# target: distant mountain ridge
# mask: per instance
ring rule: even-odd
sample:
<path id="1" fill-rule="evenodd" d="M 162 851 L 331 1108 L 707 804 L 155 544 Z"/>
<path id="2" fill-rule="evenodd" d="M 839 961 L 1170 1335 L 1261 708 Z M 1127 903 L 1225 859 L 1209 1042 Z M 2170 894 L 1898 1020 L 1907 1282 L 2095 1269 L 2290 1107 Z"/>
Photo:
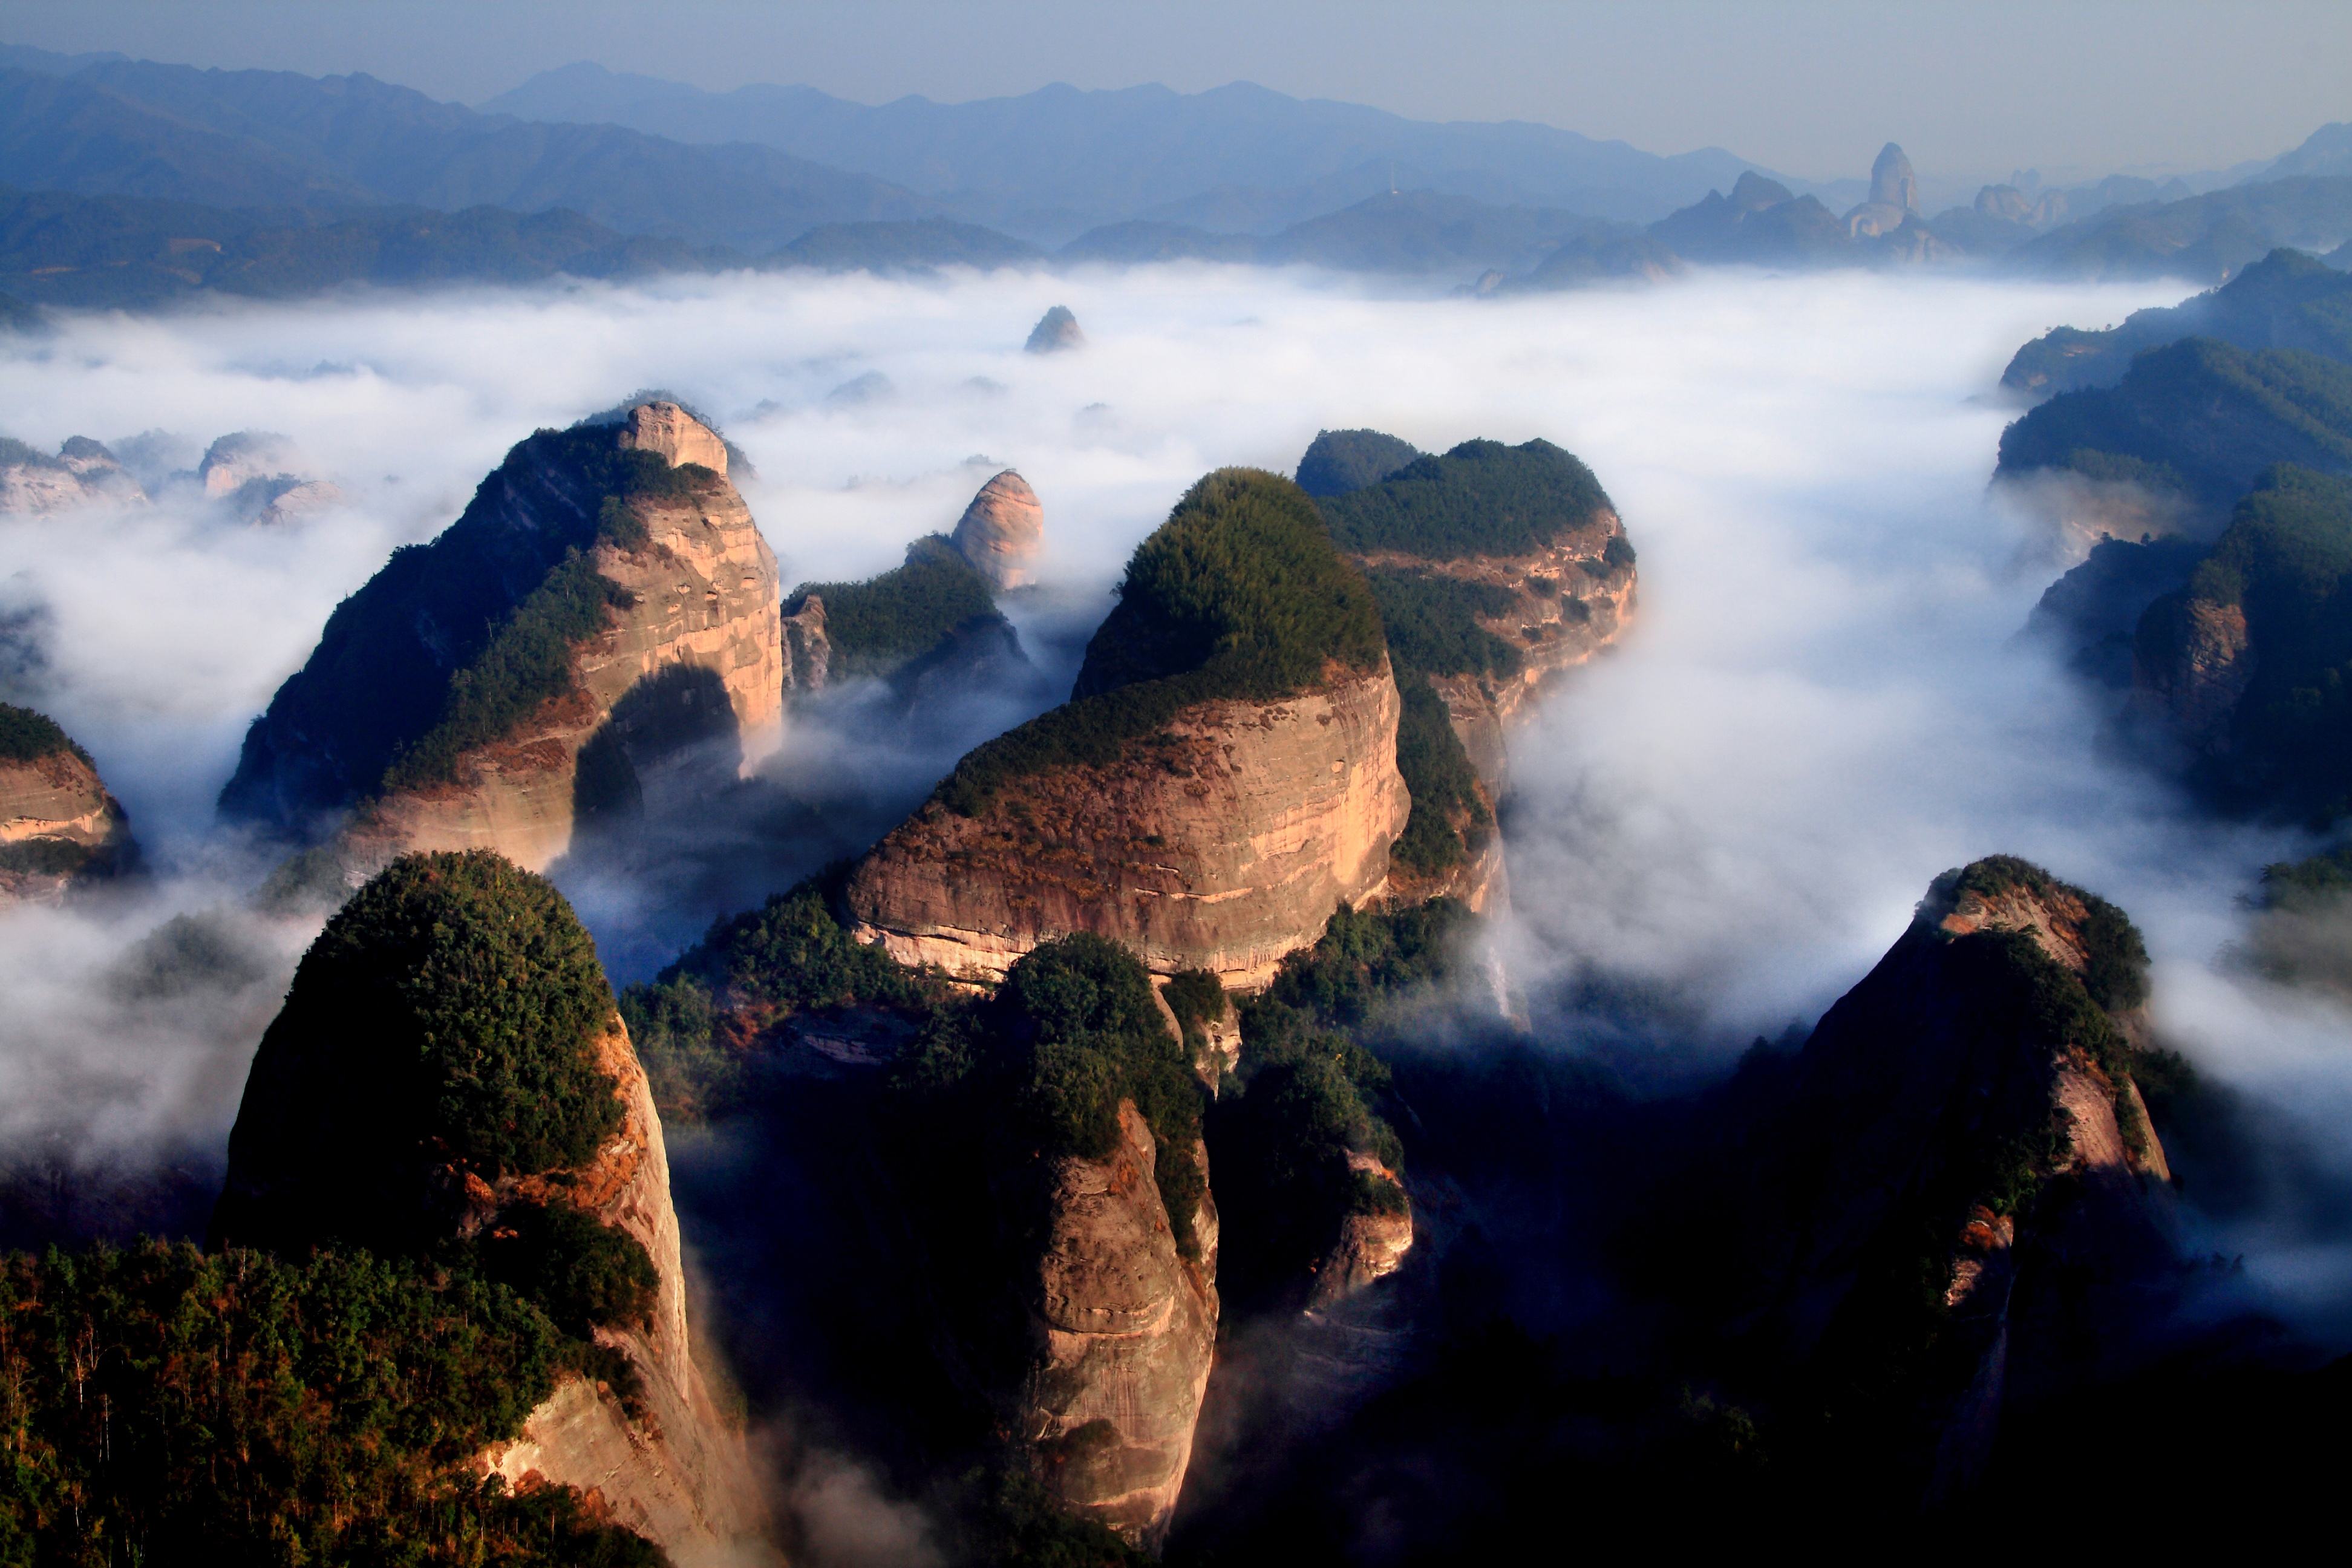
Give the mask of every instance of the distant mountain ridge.
<path id="1" fill-rule="evenodd" d="M 1496 204 L 1559 207 L 1621 221 L 1649 221 L 1759 166 L 1717 147 L 1666 156 L 1533 122 L 1418 121 L 1366 106 L 1295 98 L 1243 81 L 1189 95 L 1158 85 L 1092 92 L 1058 83 L 1022 96 L 947 104 L 912 96 L 877 106 L 860 105 L 810 88 L 755 85 L 719 93 L 583 62 L 543 73 L 483 104 L 484 110 L 539 121 L 607 122 L 695 143 L 756 142 L 915 189 L 960 216 L 1049 244 L 1107 222 L 1145 217 L 1217 226 L 1202 205 L 1247 208 L 1234 228 L 1265 232 L 1362 199 L 1397 184 Z"/>

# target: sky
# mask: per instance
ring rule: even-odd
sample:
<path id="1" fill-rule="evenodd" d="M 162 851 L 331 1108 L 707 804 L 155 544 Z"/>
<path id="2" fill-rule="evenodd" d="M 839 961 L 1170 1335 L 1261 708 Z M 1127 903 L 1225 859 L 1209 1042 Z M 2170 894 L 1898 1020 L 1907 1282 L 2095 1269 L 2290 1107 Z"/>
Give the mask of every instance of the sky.
<path id="1" fill-rule="evenodd" d="M 1055 81 L 1111 89 L 1154 81 L 1191 92 L 1244 79 L 1291 94 L 1368 103 L 1418 119 L 1532 120 L 1668 154 L 1714 145 L 1807 180 L 1863 176 L 1883 142 L 1901 142 L 1924 174 L 1967 182 L 1996 180 L 2029 166 L 2053 179 L 2215 169 L 2285 152 L 2322 124 L 2352 118 L 2352 6 L 2338 0 L 2055 0 L 1859 4 L 1847 0 L 680 0 L 661 5 L 582 0 L 8 0 L 0 8 L 0 39 L 63 50 L 105 49 L 201 66 L 278 68 L 319 74 L 362 70 L 444 97 L 478 102 L 543 69 L 583 59 L 722 89 L 752 82 L 803 83 L 864 102 L 918 93 L 948 102 L 1024 92 Z"/>

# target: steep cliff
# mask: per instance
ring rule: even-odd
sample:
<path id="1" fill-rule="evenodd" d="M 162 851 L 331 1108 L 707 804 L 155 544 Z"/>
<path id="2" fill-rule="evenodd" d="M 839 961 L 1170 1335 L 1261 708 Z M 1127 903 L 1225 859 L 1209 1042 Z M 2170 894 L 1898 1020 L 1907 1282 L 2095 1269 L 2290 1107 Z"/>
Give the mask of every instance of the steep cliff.
<path id="1" fill-rule="evenodd" d="M 1409 805 L 1394 759 L 1399 705 L 1369 589 L 1336 552 L 1306 497 L 1287 481 L 1250 470 L 1223 470 L 1198 483 L 1132 558 L 1118 605 L 1093 639 L 1070 702 L 970 753 L 928 804 L 867 855 L 850 877 L 845 902 L 862 934 L 907 962 L 937 963 L 950 973 L 995 976 L 1037 943 L 1066 932 L 1090 931 L 1130 946 L 1156 973 L 1202 968 L 1238 986 L 1264 984 L 1286 953 L 1312 941 L 1335 905 L 1358 903 L 1377 890 Z"/>
<path id="2" fill-rule="evenodd" d="M 0 702 L 0 904 L 54 901 L 78 884 L 110 877 L 129 867 L 137 857 L 125 812 L 101 782 L 89 755 L 45 715 Z"/>
<path id="3" fill-rule="evenodd" d="M 2133 1076 L 2147 1043 L 2146 950 L 2123 911 L 2021 861 L 1997 856 L 1937 879 L 1910 928 L 1869 975 L 1831 1009 L 1785 1070 L 1761 1067 L 1738 1095 L 1748 1162 L 1721 1170 L 1738 1257 L 1725 1259 L 1724 1279 L 1763 1281 L 1764 1297 L 1744 1310 L 1822 1399 L 1883 1449 L 1867 1461 L 1938 1497 L 1958 1496 L 1982 1473 L 2004 1409 L 2046 1399 L 2128 1361 L 2175 1256 L 2168 1166 Z"/>
<path id="4" fill-rule="evenodd" d="M 1613 642 L 1631 617 L 1636 584 L 1635 554 L 1612 503 L 1589 468 L 1558 447 L 1538 439 L 1517 447 L 1475 440 L 1321 502 L 1335 539 L 1366 572 L 1379 602 L 1405 705 L 1399 759 L 1415 802 L 1415 817 L 1399 844 L 1396 896 L 1415 900 L 1446 894 L 1484 910 L 1502 894 L 1502 858 L 1492 830 L 1493 811 L 1507 784 L 1507 727 L 1548 680 Z"/>
<path id="5" fill-rule="evenodd" d="M 2284 467 L 2273 471 L 2239 503 L 2226 530 L 2178 590 L 2156 599 L 2140 617 L 2134 640 L 2131 711 L 2186 748 L 2190 779 L 2215 802 L 2230 809 L 2282 812 L 2326 819 L 2352 811 L 2352 700 L 2342 674 L 2352 662 L 2352 481 Z"/>
<path id="6" fill-rule="evenodd" d="M 505 1286 L 535 1306 L 572 1349 L 519 1428 L 492 1444 L 477 1463 L 516 1484 L 575 1488 L 593 1511 L 656 1542 L 678 1563 L 715 1562 L 760 1529 L 759 1498 L 740 1435 L 718 1415 L 690 1345 L 678 1237 L 660 1121 L 587 937 L 552 887 L 490 854 L 479 852 L 404 857 L 363 887 L 314 942 L 256 1057 L 231 1139 L 229 1170 L 213 1225 L 215 1245 L 255 1247 L 295 1258 L 316 1247 L 355 1247 Z"/>
<path id="7" fill-rule="evenodd" d="M 635 763 L 680 742 L 751 730 L 778 719 L 784 675 L 775 561 L 723 468 L 727 453 L 714 434 L 676 405 L 651 401 L 628 409 L 619 423 L 540 432 L 515 447 L 453 526 L 427 545 L 405 548 L 331 616 L 318 647 L 249 731 L 238 769 L 221 795 L 224 811 L 303 833 L 341 822 L 345 855 L 363 871 L 404 849 L 493 847 L 529 866 L 543 866 L 569 847 L 578 817 L 632 793 Z"/>
<path id="8" fill-rule="evenodd" d="M 1043 508 L 1032 488 L 1017 471 L 1008 468 L 992 477 L 977 493 L 959 521 L 950 539 L 958 552 L 997 592 L 1024 585 L 1033 581 L 1035 561 L 1042 549 L 1044 535 Z"/>

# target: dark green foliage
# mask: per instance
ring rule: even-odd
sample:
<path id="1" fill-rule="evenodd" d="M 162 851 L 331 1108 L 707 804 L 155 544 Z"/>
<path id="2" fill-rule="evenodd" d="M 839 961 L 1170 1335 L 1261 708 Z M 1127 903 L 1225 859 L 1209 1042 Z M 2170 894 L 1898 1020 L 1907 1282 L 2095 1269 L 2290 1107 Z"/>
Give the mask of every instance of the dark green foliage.
<path id="1" fill-rule="evenodd" d="M 1320 499 L 1345 494 L 1382 479 L 1423 455 L 1418 449 L 1403 440 L 1373 429 L 1320 430 L 1297 465 L 1297 483 L 1307 495 Z"/>
<path id="2" fill-rule="evenodd" d="M 960 1538 L 958 1561 L 994 1568 L 1150 1568 L 1153 1558 L 1100 1523 L 1071 1516 L 1039 1481 L 1017 1469 L 1008 1467 L 971 1471 L 963 1478 L 953 1508 Z"/>
<path id="3" fill-rule="evenodd" d="M 1200 1137 L 1201 1092 L 1185 1047 L 1170 1034 L 1141 964 L 1117 942 L 1081 932 L 1043 944 L 1014 963 L 992 1000 L 939 1016 L 892 1067 L 893 1088 L 963 1140 L 1000 1134 L 1026 1153 L 1093 1159 L 1108 1155 L 1118 1143 L 1118 1106 L 1130 1100 L 1151 1130 L 1157 1150 L 1156 1178 L 1179 1246 L 1189 1254 L 1195 1245 L 1192 1223 L 1203 1186 L 1194 1152 Z"/>
<path id="4" fill-rule="evenodd" d="M 1405 829 L 1391 848 L 1391 859 L 1410 871 L 1431 876 L 1460 865 L 1482 845 L 1492 826 L 1492 816 L 1478 791 L 1478 780 L 1449 718 L 1446 704 L 1425 679 L 1407 670 L 1399 683 L 1403 704 L 1396 741 L 1396 763 L 1411 795 L 1412 808 Z"/>
<path id="5" fill-rule="evenodd" d="M 635 1237 L 604 1224 L 573 1205 L 521 1203 L 507 1205 L 477 1247 L 481 1275 L 538 1306 L 561 1331 L 581 1342 L 590 1341 L 594 1327 L 643 1325 L 652 1311 L 658 1278 L 651 1259 Z"/>
<path id="6" fill-rule="evenodd" d="M 571 1356 L 547 1319 L 504 1288 L 462 1275 L 437 1279 L 410 1264 L 323 1253 L 298 1262 L 153 1244 L 131 1250 L 0 1259 L 0 1427 L 8 1436 L 0 1469 L 0 1562 L 110 1568 L 126 1563 L 346 1563 L 656 1568 L 662 1556 L 635 1535 L 590 1522 L 563 1488 L 517 1499 L 476 1479 L 468 1461 L 482 1446 L 515 1435 Z"/>
<path id="7" fill-rule="evenodd" d="M 1970 893 L 1995 900 L 2021 890 L 2038 900 L 2070 899 L 2080 901 L 2086 910 L 2080 936 L 2087 956 L 2082 984 L 2096 1005 L 2110 1012 L 2126 1011 L 2147 1001 L 2148 954 L 2141 932 L 2119 907 L 2073 884 L 2061 881 L 2038 866 L 2016 857 L 1999 855 L 1981 858 L 1938 879 L 1938 888 L 1955 898 Z"/>
<path id="8" fill-rule="evenodd" d="M 443 777 L 464 747 L 495 740 L 543 701 L 572 690 L 573 644 L 605 626 L 616 593 L 593 568 L 596 549 L 643 550 L 647 535 L 632 502 L 684 500 L 719 480 L 699 466 L 673 467 L 656 453 L 618 448 L 610 426 L 541 431 L 517 445 L 478 488 L 461 517 L 428 544 L 404 547 L 332 614 L 305 667 L 282 685 L 247 735 L 237 773 L 222 793 L 224 810 L 282 820 L 343 805 L 383 787 L 419 784 Z"/>
<path id="9" fill-rule="evenodd" d="M 824 601 L 826 634 L 839 674 L 882 675 L 934 647 L 969 621 L 996 615 L 990 585 L 962 557 L 945 536 L 934 534 L 909 544 L 903 565 L 863 582 L 803 584 L 787 599 L 787 613 L 796 613 L 812 594 Z"/>
<path id="10" fill-rule="evenodd" d="M 1376 569 L 1367 574 L 1383 622 L 1391 656 L 1400 669 L 1409 668 L 1435 675 L 1516 676 L 1525 664 L 1519 649 L 1478 623 L 1509 614 L 1518 600 L 1507 587 L 1436 574 L 1424 574 L 1391 569 Z"/>
<path id="11" fill-rule="evenodd" d="M 488 1178 L 583 1165 L 621 1122 L 621 1105 L 592 1047 L 614 1005 L 592 942 L 553 886 L 487 851 L 404 856 L 371 881 L 331 920 L 299 963 L 286 1005 L 261 1041 L 230 1143 L 230 1181 L 215 1224 L 226 1238 L 291 1249 L 341 1241 L 402 1252 L 427 1239 L 416 1227 L 430 1223 L 419 1187 L 427 1167 L 453 1161 Z"/>
<path id="12" fill-rule="evenodd" d="M 2291 348 L 2352 363 L 2352 276 L 2300 251 L 2280 248 L 2240 272 L 2221 287 L 2175 307 L 2135 310 L 2120 326 L 2095 332 L 2061 327 L 2021 347 L 2002 376 L 2002 384 L 2018 391 L 2044 394 L 2113 384 L 2123 377 L 2136 353 L 2192 335 L 2215 338 L 2244 349 Z"/>
<path id="13" fill-rule="evenodd" d="M 65 838 L 36 837 L 0 845 L 0 870 L 43 876 L 70 876 L 88 867 L 100 852 L 93 847 Z"/>
<path id="14" fill-rule="evenodd" d="M 1307 498 L 1288 481 L 1257 470 L 1224 468 L 1201 479 L 1131 557 L 1115 607 L 1092 639 L 1070 702 L 984 744 L 961 760 L 937 796 L 950 809 L 968 816 L 982 811 L 1005 782 L 1060 765 L 1108 765 L 1132 742 L 1152 733 L 1185 707 L 1216 699 L 1273 701 L 1319 684 L 1331 664 L 1355 672 L 1378 668 L 1385 658 L 1379 612 L 1363 578 L 1338 554 Z"/>
<path id="15" fill-rule="evenodd" d="M 1340 548 L 1360 555 L 1391 552 L 1427 560 L 1522 556 L 1547 547 L 1612 504 L 1591 469 L 1568 452 L 1539 438 L 1513 448 L 1487 439 L 1465 442 L 1443 456 L 1422 458 L 1378 483 L 1319 503 Z"/>
<path id="16" fill-rule="evenodd" d="M 1441 984 L 1454 974 L 1462 943 L 1476 919 L 1457 900 L 1435 899 L 1415 907 L 1377 914 L 1338 909 L 1316 946 L 1287 957 L 1266 996 L 1324 1024 L 1352 1026 L 1369 1020 L 1382 999 L 1424 985 Z"/>
<path id="17" fill-rule="evenodd" d="M 2273 909 L 2309 910 L 2330 906 L 2352 891 L 2352 845 L 2346 845 L 2296 862 L 2277 862 L 2263 868 L 2260 897 L 2263 906 Z"/>
<path id="18" fill-rule="evenodd" d="M 2116 385 L 2060 395 L 2030 412 L 2002 432 L 2000 469 L 2011 476 L 2039 469 L 2071 469 L 2095 478 L 2159 479 L 2173 475 L 2188 498 L 2214 509 L 2227 507 L 2274 463 L 2294 463 L 2329 471 L 2352 467 L 2352 366 L 2291 349 L 2249 351 L 2207 338 L 2191 338 L 2139 354 Z"/>
<path id="19" fill-rule="evenodd" d="M 1178 1021 L 1188 1049 L 1197 1062 L 1206 1046 L 1206 1026 L 1223 1017 L 1229 1003 L 1221 982 L 1213 972 L 1188 969 L 1172 976 L 1162 989 L 1162 997 Z"/>
<path id="20" fill-rule="evenodd" d="M 2178 664 L 2189 603 L 2195 600 L 2242 609 L 2254 657 L 2252 677 L 2231 718 L 2231 752 L 2207 765 L 2207 781 L 2232 804 L 2287 809 L 2326 819 L 2352 809 L 2352 480 L 2283 468 L 2264 476 L 2259 488 L 2241 500 L 2231 521 L 2183 592 L 2157 600 L 2142 617 L 2137 636 L 2141 662 L 2159 669 Z"/>
<path id="21" fill-rule="evenodd" d="M 61 752 L 69 752 L 88 763 L 89 756 L 48 717 L 30 709 L 0 702 L 0 762 L 31 762 Z"/>
<path id="22" fill-rule="evenodd" d="M 715 1044 L 713 998 L 708 986 L 692 975 L 681 974 L 629 986 L 620 993 L 616 1003 L 646 1072 L 659 1116 L 671 1124 L 705 1121 L 732 1101 L 740 1088 L 743 1065 L 740 1055 Z"/>

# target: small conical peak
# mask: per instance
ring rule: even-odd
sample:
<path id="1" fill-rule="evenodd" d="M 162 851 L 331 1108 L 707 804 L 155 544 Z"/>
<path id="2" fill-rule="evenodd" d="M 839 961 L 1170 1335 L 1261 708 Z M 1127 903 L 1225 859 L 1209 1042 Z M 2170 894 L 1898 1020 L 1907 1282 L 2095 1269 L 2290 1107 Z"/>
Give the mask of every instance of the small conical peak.
<path id="1" fill-rule="evenodd" d="M 1899 144 L 1890 142 L 1882 150 L 1873 166 L 1870 202 L 1901 208 L 1905 212 L 1916 213 L 1920 210 L 1918 183 L 1910 162 Z"/>
<path id="2" fill-rule="evenodd" d="M 1035 324 L 1024 345 L 1026 352 L 1034 353 L 1047 353 L 1075 349 L 1084 345 L 1086 339 L 1072 311 L 1066 306 L 1057 304 L 1047 310 Z"/>
<path id="3" fill-rule="evenodd" d="M 1022 586 L 1034 580 L 1031 565 L 1043 546 L 1043 508 L 1032 488 L 1016 470 L 1007 468 L 993 476 L 976 494 L 955 527 L 951 542 L 963 558 L 998 590 Z"/>
<path id="4" fill-rule="evenodd" d="M 723 441 L 707 426 L 675 402 L 653 400 L 632 406 L 616 439 L 619 447 L 656 452 L 674 467 L 692 463 L 708 468 L 723 478 L 729 473 L 728 458 Z"/>

